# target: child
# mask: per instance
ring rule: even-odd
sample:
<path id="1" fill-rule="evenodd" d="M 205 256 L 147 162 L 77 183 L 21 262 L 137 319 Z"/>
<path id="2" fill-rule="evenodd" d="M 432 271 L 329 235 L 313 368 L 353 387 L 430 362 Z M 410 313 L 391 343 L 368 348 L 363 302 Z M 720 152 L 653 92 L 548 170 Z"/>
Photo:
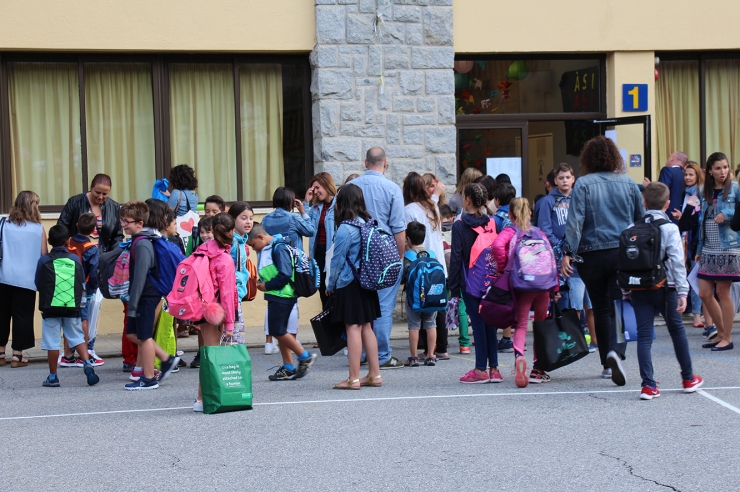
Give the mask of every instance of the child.
<path id="1" fill-rule="evenodd" d="M 550 295 L 549 291 L 535 292 L 515 291 L 517 306 L 517 318 L 513 342 L 515 358 L 515 384 L 521 388 L 525 387 L 530 383 L 550 382 L 550 376 L 544 371 L 538 368 L 536 359 L 534 365 L 528 380 L 526 375 L 527 365 L 526 360 L 523 355 L 530 309 L 534 304 L 534 320 L 539 321 L 544 320 L 546 316 Z M 534 228 L 530 223 L 530 209 L 528 200 L 524 198 L 515 198 L 510 202 L 509 215 L 512 225 L 504 228 L 494 241 L 492 248 L 492 252 L 497 265 L 506 265 L 509 259 L 509 255 L 517 251 L 516 234 L 521 231 L 529 231 Z"/>
<path id="2" fill-rule="evenodd" d="M 206 198 L 204 205 L 204 217 L 212 217 L 218 214 L 226 211 L 225 202 L 220 196 L 216 195 L 211 195 Z"/>
<path id="3" fill-rule="evenodd" d="M 254 215 L 251 205 L 245 201 L 241 201 L 233 204 L 230 208 L 228 214 L 235 220 L 235 230 L 232 243 L 231 254 L 235 266 L 236 284 L 239 302 L 237 306 L 238 310 L 234 331 L 235 343 L 245 344 L 244 331 L 244 319 L 241 304 L 242 299 L 246 297 L 248 289 L 249 271 L 247 267 L 247 263 L 249 254 L 249 249 L 246 245 L 248 232 L 252 229 Z"/>
<path id="4" fill-rule="evenodd" d="M 46 387 L 59 387 L 60 383 L 57 374 L 57 365 L 60 343 L 60 330 L 62 330 L 68 342 L 78 353 L 83 361 L 83 371 L 90 386 L 97 384 L 99 380 L 90 361 L 80 318 L 80 309 L 84 286 L 84 275 L 82 265 L 77 255 L 70 253 L 66 246 L 69 241 L 69 230 L 61 225 L 54 225 L 49 232 L 49 243 L 52 247 L 51 251 L 39 259 L 36 270 L 35 281 L 39 295 L 39 309 L 42 313 L 42 349 L 48 351 L 49 377 L 41 384 Z"/>
<path id="5" fill-rule="evenodd" d="M 124 233 L 132 237 L 132 241 L 130 261 L 126 335 L 129 340 L 138 346 L 137 365 L 131 373 L 132 382 L 125 385 L 126 390 L 146 390 L 159 388 L 159 381 L 164 380 L 178 365 L 179 357 L 169 355 L 152 340 L 156 309 L 161 301 L 161 295 L 148 276 L 150 270 L 156 267 L 156 255 L 152 241 L 146 239 L 157 234 L 149 225 L 149 208 L 144 202 L 132 201 L 121 206 L 120 215 Z M 162 361 L 160 378 L 155 378 L 154 361 L 155 355 Z"/>
<path id="6" fill-rule="evenodd" d="M 485 324 L 479 313 L 480 298 L 467 293 L 465 279 L 467 269 L 470 262 L 471 251 L 479 233 L 475 230 L 481 227 L 486 228 L 489 224 L 490 218 L 482 212 L 487 201 L 487 190 L 481 185 L 473 182 L 464 188 L 462 201 L 463 211 L 461 220 L 455 221 L 452 230 L 452 247 L 448 282 L 452 297 L 462 297 L 471 320 L 474 335 L 476 342 L 476 354 L 475 367 L 460 378 L 460 383 L 499 383 L 503 381 L 503 377 L 498 369 L 496 329 Z"/>
<path id="7" fill-rule="evenodd" d="M 83 275 L 85 279 L 85 300 L 80 310 L 83 330 L 87 344 L 89 358 L 96 367 L 104 364 L 104 360 L 96 356 L 94 349 L 95 336 L 90 340 L 88 320 L 91 302 L 98 287 L 96 274 L 101 250 L 89 239 L 97 224 L 97 219 L 93 213 L 83 213 L 78 219 L 77 226 L 78 232 L 69 241 L 69 251 L 79 257 L 83 267 Z M 68 341 L 64 337 L 64 354 L 59 361 L 59 365 L 63 367 L 69 367 L 73 366 L 82 367 L 84 362 L 75 358 L 74 353 L 69 346 Z"/>
<path id="8" fill-rule="evenodd" d="M 496 224 L 496 231 L 499 235 L 504 228 L 511 225 L 511 221 L 509 217 L 509 208 L 511 200 L 516 196 L 516 190 L 510 182 L 507 175 L 499 175 L 496 179 L 498 184 L 494 190 L 494 203 L 496 210 L 493 218 Z M 512 329 L 510 327 L 502 330 L 502 337 L 497 346 L 498 352 L 505 353 L 510 353 L 514 351 L 514 346 L 511 337 L 511 333 Z M 506 181 L 499 181 L 500 178 Z"/>
<path id="9" fill-rule="evenodd" d="M 419 360 L 417 354 L 417 349 L 420 329 L 426 329 L 427 347 L 434 347 L 436 343 L 436 322 L 437 312 L 420 313 L 414 312 L 407 298 L 406 307 L 409 335 L 409 342 L 411 355 L 405 365 L 409 367 L 419 367 Z M 416 221 L 412 221 L 407 224 L 406 235 L 406 245 L 408 249 L 404 256 L 404 275 L 403 282 L 408 290 L 408 278 L 409 268 L 418 255 L 423 252 L 428 253 L 431 258 L 435 257 L 434 252 L 426 249 L 423 245 L 426 234 L 426 226 Z M 424 365 L 433 367 L 436 363 L 436 358 L 431 355 L 424 360 Z"/>
<path id="10" fill-rule="evenodd" d="M 221 213 L 212 217 L 213 240 L 206 241 L 196 252 L 206 254 L 209 258 L 209 269 L 218 302 L 223 309 L 223 323 L 211 324 L 205 320 L 198 324 L 202 333 L 203 346 L 218 346 L 223 338 L 233 337 L 239 302 L 237 291 L 234 265 L 230 255 L 235 227 L 233 218 L 228 213 Z M 197 412 L 203 412 L 202 392 L 199 382 L 198 393 L 193 405 L 193 410 Z"/>
<path id="11" fill-rule="evenodd" d="M 448 273 L 450 269 L 452 226 L 455 218 L 451 208 L 445 204 L 439 205 L 439 210 L 442 221 L 442 231 L 445 253 L 445 260 Z M 470 354 L 470 350 L 471 342 L 469 336 L 469 329 L 468 318 L 466 308 L 462 299 L 458 299 L 458 317 L 459 321 L 458 334 L 459 350 L 461 354 Z"/>
<path id="12" fill-rule="evenodd" d="M 185 255 L 185 246 L 177 231 L 176 215 L 174 211 L 168 208 L 166 211 L 165 220 L 166 227 L 159 230 L 160 234 L 169 241 L 178 246 L 183 255 Z"/>
<path id="13" fill-rule="evenodd" d="M 289 244 L 289 240 L 279 235 L 274 236 L 268 235 L 261 223 L 254 223 L 248 235 L 247 244 L 255 249 L 259 254 L 258 266 L 259 278 L 257 285 L 258 290 L 265 292 L 265 298 L 267 302 L 269 335 L 278 339 L 283 365 L 269 379 L 273 381 L 298 379 L 304 377 L 310 369 L 316 358 L 316 354 L 311 354 L 303 348 L 296 338 L 287 333 L 290 312 L 297 301 L 290 280 L 293 275 L 293 267 L 290 254 L 285 247 L 278 247 L 282 244 Z M 299 360 L 298 369 L 294 366 L 291 352 L 295 353 Z"/>
<path id="14" fill-rule="evenodd" d="M 631 297 L 637 323 L 637 354 L 642 382 L 641 399 L 648 400 L 660 396 L 660 392 L 654 379 L 651 354 L 654 326 L 654 315 L 657 310 L 664 318 L 673 343 L 675 354 L 680 366 L 684 393 L 696 392 L 703 385 L 703 378 L 693 373 L 690 352 L 681 314 L 686 309 L 689 286 L 686 277 L 683 246 L 678 227 L 670 221 L 665 212 L 669 206 L 670 189 L 664 184 L 659 182 L 653 182 L 646 187 L 643 196 L 643 202 L 647 212 L 645 218 L 653 220 L 664 219 L 669 222 L 660 225 L 661 237 L 660 258 L 667 258 L 664 262 L 668 287 L 649 290 L 632 290 L 630 296 L 628 292 L 623 292 Z"/>
<path id="15" fill-rule="evenodd" d="M 365 207 L 365 201 L 362 191 L 358 186 L 350 184 L 342 187 L 337 195 L 335 207 L 335 222 L 338 226 L 334 239 L 334 250 L 327 279 L 327 295 L 332 297 L 334 307 L 331 312 L 331 322 L 344 323 L 346 328 L 349 369 L 349 376 L 346 380 L 334 385 L 333 389 L 346 390 L 358 390 L 363 386 L 382 387 L 377 340 L 370 324 L 381 315 L 380 305 L 377 291 L 362 289 L 353 274 L 352 265 L 356 270 L 360 268 L 361 235 L 359 227 L 344 222 L 352 220 L 362 223 L 371 218 Z M 360 378 L 360 361 L 364 345 L 369 370 L 366 376 Z"/>
<path id="16" fill-rule="evenodd" d="M 212 225 L 212 216 L 208 216 L 203 218 L 199 222 L 199 245 L 205 243 L 205 242 L 214 238 L 213 234 Z"/>

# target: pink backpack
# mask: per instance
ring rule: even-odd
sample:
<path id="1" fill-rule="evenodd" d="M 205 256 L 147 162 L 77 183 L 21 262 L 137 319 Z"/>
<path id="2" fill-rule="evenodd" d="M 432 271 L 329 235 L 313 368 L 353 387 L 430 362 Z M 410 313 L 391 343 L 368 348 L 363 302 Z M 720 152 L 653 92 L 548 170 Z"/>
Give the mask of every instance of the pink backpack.
<path id="1" fill-rule="evenodd" d="M 210 262 L 209 257 L 201 253 L 196 252 L 178 264 L 172 290 L 167 297 L 169 312 L 173 317 L 186 321 L 197 322 L 207 318 L 212 318 L 209 311 L 217 310 L 216 296 L 210 272 Z M 206 319 L 210 324 L 218 325 L 223 319 L 223 309 L 220 310 L 221 320 L 213 319 Z"/>
<path id="2" fill-rule="evenodd" d="M 493 260 L 492 245 L 497 236 L 495 223 L 492 219 L 486 227 L 478 227 L 471 229 L 479 233 L 471 249 L 469 265 L 464 265 L 463 272 L 465 276 L 466 288 L 467 293 L 477 298 L 483 298 L 493 278 L 497 272 L 495 261 Z"/>

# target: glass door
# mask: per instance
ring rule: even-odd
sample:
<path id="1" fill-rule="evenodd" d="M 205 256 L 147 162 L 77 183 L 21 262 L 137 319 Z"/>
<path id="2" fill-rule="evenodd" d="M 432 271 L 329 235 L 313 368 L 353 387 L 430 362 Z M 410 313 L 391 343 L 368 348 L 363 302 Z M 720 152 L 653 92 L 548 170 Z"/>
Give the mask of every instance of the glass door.
<path id="1" fill-rule="evenodd" d="M 651 144 L 651 115 L 597 120 L 592 121 L 598 127 L 599 133 L 612 139 L 619 149 L 624 160 L 628 175 L 638 183 L 642 183 L 644 178 L 652 179 Z"/>

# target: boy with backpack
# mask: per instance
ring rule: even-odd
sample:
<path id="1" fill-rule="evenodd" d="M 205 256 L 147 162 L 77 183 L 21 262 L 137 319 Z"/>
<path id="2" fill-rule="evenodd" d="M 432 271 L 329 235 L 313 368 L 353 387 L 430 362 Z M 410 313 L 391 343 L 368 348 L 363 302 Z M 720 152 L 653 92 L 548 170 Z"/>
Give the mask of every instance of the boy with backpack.
<path id="1" fill-rule="evenodd" d="M 42 349 L 48 351 L 49 377 L 41 384 L 45 387 L 59 387 L 60 383 L 57 374 L 61 329 L 69 343 L 79 354 L 83 362 L 83 371 L 90 386 L 97 384 L 99 379 L 89 358 L 80 316 L 80 311 L 84 287 L 84 277 L 82 265 L 77 255 L 70 253 L 66 246 L 69 241 L 69 230 L 61 225 L 54 225 L 49 232 L 49 243 L 52 247 L 51 251 L 39 259 L 36 270 L 35 281 L 39 295 L 39 309 L 42 314 Z"/>
<path id="2" fill-rule="evenodd" d="M 274 374 L 269 376 L 269 381 L 296 380 L 305 376 L 318 356 L 305 350 L 297 339 L 288 333 L 288 325 L 291 312 L 296 302 L 296 293 L 291 281 L 295 278 L 295 268 L 292 257 L 288 249 L 289 240 L 280 235 L 270 236 L 259 222 L 255 222 L 248 234 L 247 244 L 258 252 L 258 278 L 257 289 L 265 293 L 264 297 L 267 302 L 269 335 L 278 340 L 283 364 Z M 299 365 L 295 367 L 292 354 L 297 354 Z"/>
<path id="3" fill-rule="evenodd" d="M 436 319 L 438 312 L 446 309 L 447 301 L 446 277 L 441 264 L 435 257 L 434 252 L 422 246 L 426 235 L 426 227 L 418 221 L 412 221 L 407 224 L 406 235 L 406 244 L 408 249 L 404 256 L 404 275 L 402 281 L 406 286 L 406 307 L 409 336 L 409 342 L 411 355 L 405 364 L 409 367 L 419 367 L 419 360 L 417 354 L 420 329 L 425 329 L 427 337 L 427 347 L 434 347 L 436 343 Z M 436 358 L 430 350 L 429 355 L 424 361 L 424 365 L 433 367 L 436 363 Z"/>
<path id="4" fill-rule="evenodd" d="M 673 343 L 675 354 L 680 366 L 684 393 L 696 392 L 703 384 L 703 378 L 693 373 L 689 347 L 681 315 L 686 307 L 689 287 L 687 282 L 682 242 L 678 227 L 670 221 L 665 212 L 669 206 L 670 190 L 664 183 L 654 182 L 646 187 L 642 197 L 647 212 L 643 221 L 632 225 L 620 236 L 618 279 L 624 298 L 631 298 L 637 322 L 637 354 L 642 382 L 641 399 L 650 400 L 661 395 L 654 378 L 651 354 L 655 311 L 659 311 L 664 318 Z"/>

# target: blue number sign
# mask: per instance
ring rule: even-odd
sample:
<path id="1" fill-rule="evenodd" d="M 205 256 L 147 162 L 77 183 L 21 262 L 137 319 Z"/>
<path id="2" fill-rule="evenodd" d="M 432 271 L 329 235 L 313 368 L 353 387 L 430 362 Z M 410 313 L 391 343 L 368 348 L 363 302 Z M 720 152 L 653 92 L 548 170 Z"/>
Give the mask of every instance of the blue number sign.
<path id="1" fill-rule="evenodd" d="M 648 84 L 623 84 L 622 97 L 623 107 L 623 111 L 628 112 L 643 112 L 648 111 Z"/>

